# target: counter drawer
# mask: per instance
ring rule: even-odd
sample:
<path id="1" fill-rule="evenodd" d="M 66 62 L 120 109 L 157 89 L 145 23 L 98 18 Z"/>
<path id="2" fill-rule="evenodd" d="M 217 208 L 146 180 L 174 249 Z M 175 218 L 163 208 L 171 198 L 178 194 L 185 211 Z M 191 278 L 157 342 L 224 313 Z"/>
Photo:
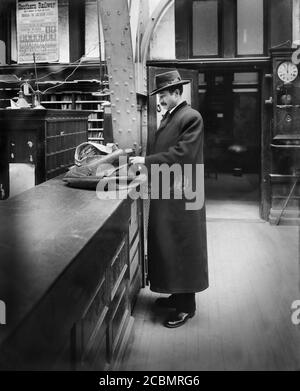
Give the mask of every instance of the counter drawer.
<path id="1" fill-rule="evenodd" d="M 96 291 L 85 311 L 81 319 L 76 326 L 76 346 L 77 358 L 80 358 L 81 366 L 91 366 L 94 359 L 97 354 L 99 346 L 106 333 L 107 324 L 106 315 L 108 311 L 107 298 L 107 289 L 105 276 L 103 277 L 100 282 Z"/>
<path id="2" fill-rule="evenodd" d="M 138 229 L 138 201 L 136 200 L 131 203 L 131 211 L 129 227 L 129 243 L 131 243 Z"/>
<path id="3" fill-rule="evenodd" d="M 122 281 L 122 280 L 126 278 L 126 274 L 128 267 L 128 258 L 127 249 L 128 249 L 126 236 L 122 241 L 111 263 L 111 266 L 109 272 L 110 278 L 109 276 L 111 290 L 110 293 L 110 300 L 113 300 L 118 289 Z"/>
<path id="4" fill-rule="evenodd" d="M 113 357 L 116 353 L 122 340 L 122 335 L 124 334 L 127 323 L 129 318 L 128 301 L 128 295 L 126 286 L 124 284 L 121 289 L 119 297 L 117 297 L 117 302 L 115 305 L 115 310 L 112 316 L 111 325 L 112 350 Z"/>

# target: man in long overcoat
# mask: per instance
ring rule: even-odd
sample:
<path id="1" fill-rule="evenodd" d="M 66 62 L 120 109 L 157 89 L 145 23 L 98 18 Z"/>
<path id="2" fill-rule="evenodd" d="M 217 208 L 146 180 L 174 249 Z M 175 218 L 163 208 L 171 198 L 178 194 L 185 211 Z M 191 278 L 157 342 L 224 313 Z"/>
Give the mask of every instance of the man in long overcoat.
<path id="1" fill-rule="evenodd" d="M 205 290 L 208 286 L 206 223 L 204 200 L 203 153 L 203 121 L 199 112 L 191 108 L 182 97 L 183 85 L 190 82 L 186 80 L 182 80 L 178 71 L 170 71 L 155 76 L 156 89 L 150 94 L 159 94 L 159 102 L 167 111 L 156 133 L 153 147 L 150 154 L 145 157 L 135 157 L 130 159 L 133 164 L 145 164 L 151 179 L 150 184 L 154 179 L 152 170 L 154 166 L 159 167 L 165 164 L 169 167 L 176 165 L 182 168 L 180 178 L 176 174 L 170 182 L 170 199 L 164 199 L 163 192 L 159 188 L 159 196 L 150 200 L 150 206 L 148 230 L 148 253 L 150 289 L 155 292 L 172 294 L 168 298 L 161 297 L 156 300 L 156 304 L 161 307 L 175 309 L 169 315 L 164 324 L 168 328 L 180 327 L 190 318 L 194 316 L 196 308 L 195 293 Z M 201 204 L 195 208 L 187 208 L 188 201 L 185 195 L 185 185 L 196 189 L 196 193 L 200 191 L 203 195 Z M 183 196 L 178 200 L 174 195 L 179 184 Z M 185 166 L 190 168 L 189 175 L 185 175 Z M 160 186 L 164 186 L 163 179 L 158 182 Z"/>

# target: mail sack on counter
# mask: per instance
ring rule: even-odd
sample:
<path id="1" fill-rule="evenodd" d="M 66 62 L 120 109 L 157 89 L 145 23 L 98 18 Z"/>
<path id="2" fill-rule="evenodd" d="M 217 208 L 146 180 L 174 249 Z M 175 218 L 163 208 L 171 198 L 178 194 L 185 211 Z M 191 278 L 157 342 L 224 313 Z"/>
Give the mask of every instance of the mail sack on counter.
<path id="1" fill-rule="evenodd" d="M 84 143 L 76 148 L 75 157 L 75 166 L 70 167 L 63 179 L 69 186 L 88 189 L 95 189 L 100 180 L 121 182 L 123 183 L 132 181 L 133 177 L 127 169 L 128 167 L 128 157 L 133 154 L 133 149 L 120 149 L 114 146 L 103 146 L 99 144 L 94 145 L 94 143 Z"/>
<path id="2" fill-rule="evenodd" d="M 79 166 L 80 166 L 86 162 L 87 160 L 96 156 L 102 156 L 102 157 L 107 155 L 118 149 L 118 148 L 115 143 L 114 145 L 113 143 L 105 145 L 100 144 L 91 142 L 84 142 L 77 146 L 75 152 L 75 164 Z"/>

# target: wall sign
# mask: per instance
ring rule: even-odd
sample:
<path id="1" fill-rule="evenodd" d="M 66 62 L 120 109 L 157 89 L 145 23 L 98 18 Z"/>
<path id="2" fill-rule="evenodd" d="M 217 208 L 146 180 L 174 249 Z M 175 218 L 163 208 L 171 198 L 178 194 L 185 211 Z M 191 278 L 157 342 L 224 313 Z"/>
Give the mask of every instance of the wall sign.
<path id="1" fill-rule="evenodd" d="M 58 4 L 57 0 L 45 1 L 23 1 L 17 0 L 17 33 L 18 55 L 18 63 L 30 63 L 34 62 L 33 57 L 34 52 L 36 57 L 36 62 L 53 62 L 58 61 L 59 57 L 58 32 Z"/>

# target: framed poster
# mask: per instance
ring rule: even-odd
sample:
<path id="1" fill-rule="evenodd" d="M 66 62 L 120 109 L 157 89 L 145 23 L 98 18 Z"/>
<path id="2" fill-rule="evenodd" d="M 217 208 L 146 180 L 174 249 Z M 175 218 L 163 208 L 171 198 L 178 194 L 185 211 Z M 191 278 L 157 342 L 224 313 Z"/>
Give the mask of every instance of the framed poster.
<path id="1" fill-rule="evenodd" d="M 58 61 L 59 57 L 58 32 L 58 0 L 44 1 L 23 1 L 17 0 L 17 37 L 18 59 L 18 63 L 34 63 L 33 54 L 35 54 L 36 62 L 54 62 Z"/>

